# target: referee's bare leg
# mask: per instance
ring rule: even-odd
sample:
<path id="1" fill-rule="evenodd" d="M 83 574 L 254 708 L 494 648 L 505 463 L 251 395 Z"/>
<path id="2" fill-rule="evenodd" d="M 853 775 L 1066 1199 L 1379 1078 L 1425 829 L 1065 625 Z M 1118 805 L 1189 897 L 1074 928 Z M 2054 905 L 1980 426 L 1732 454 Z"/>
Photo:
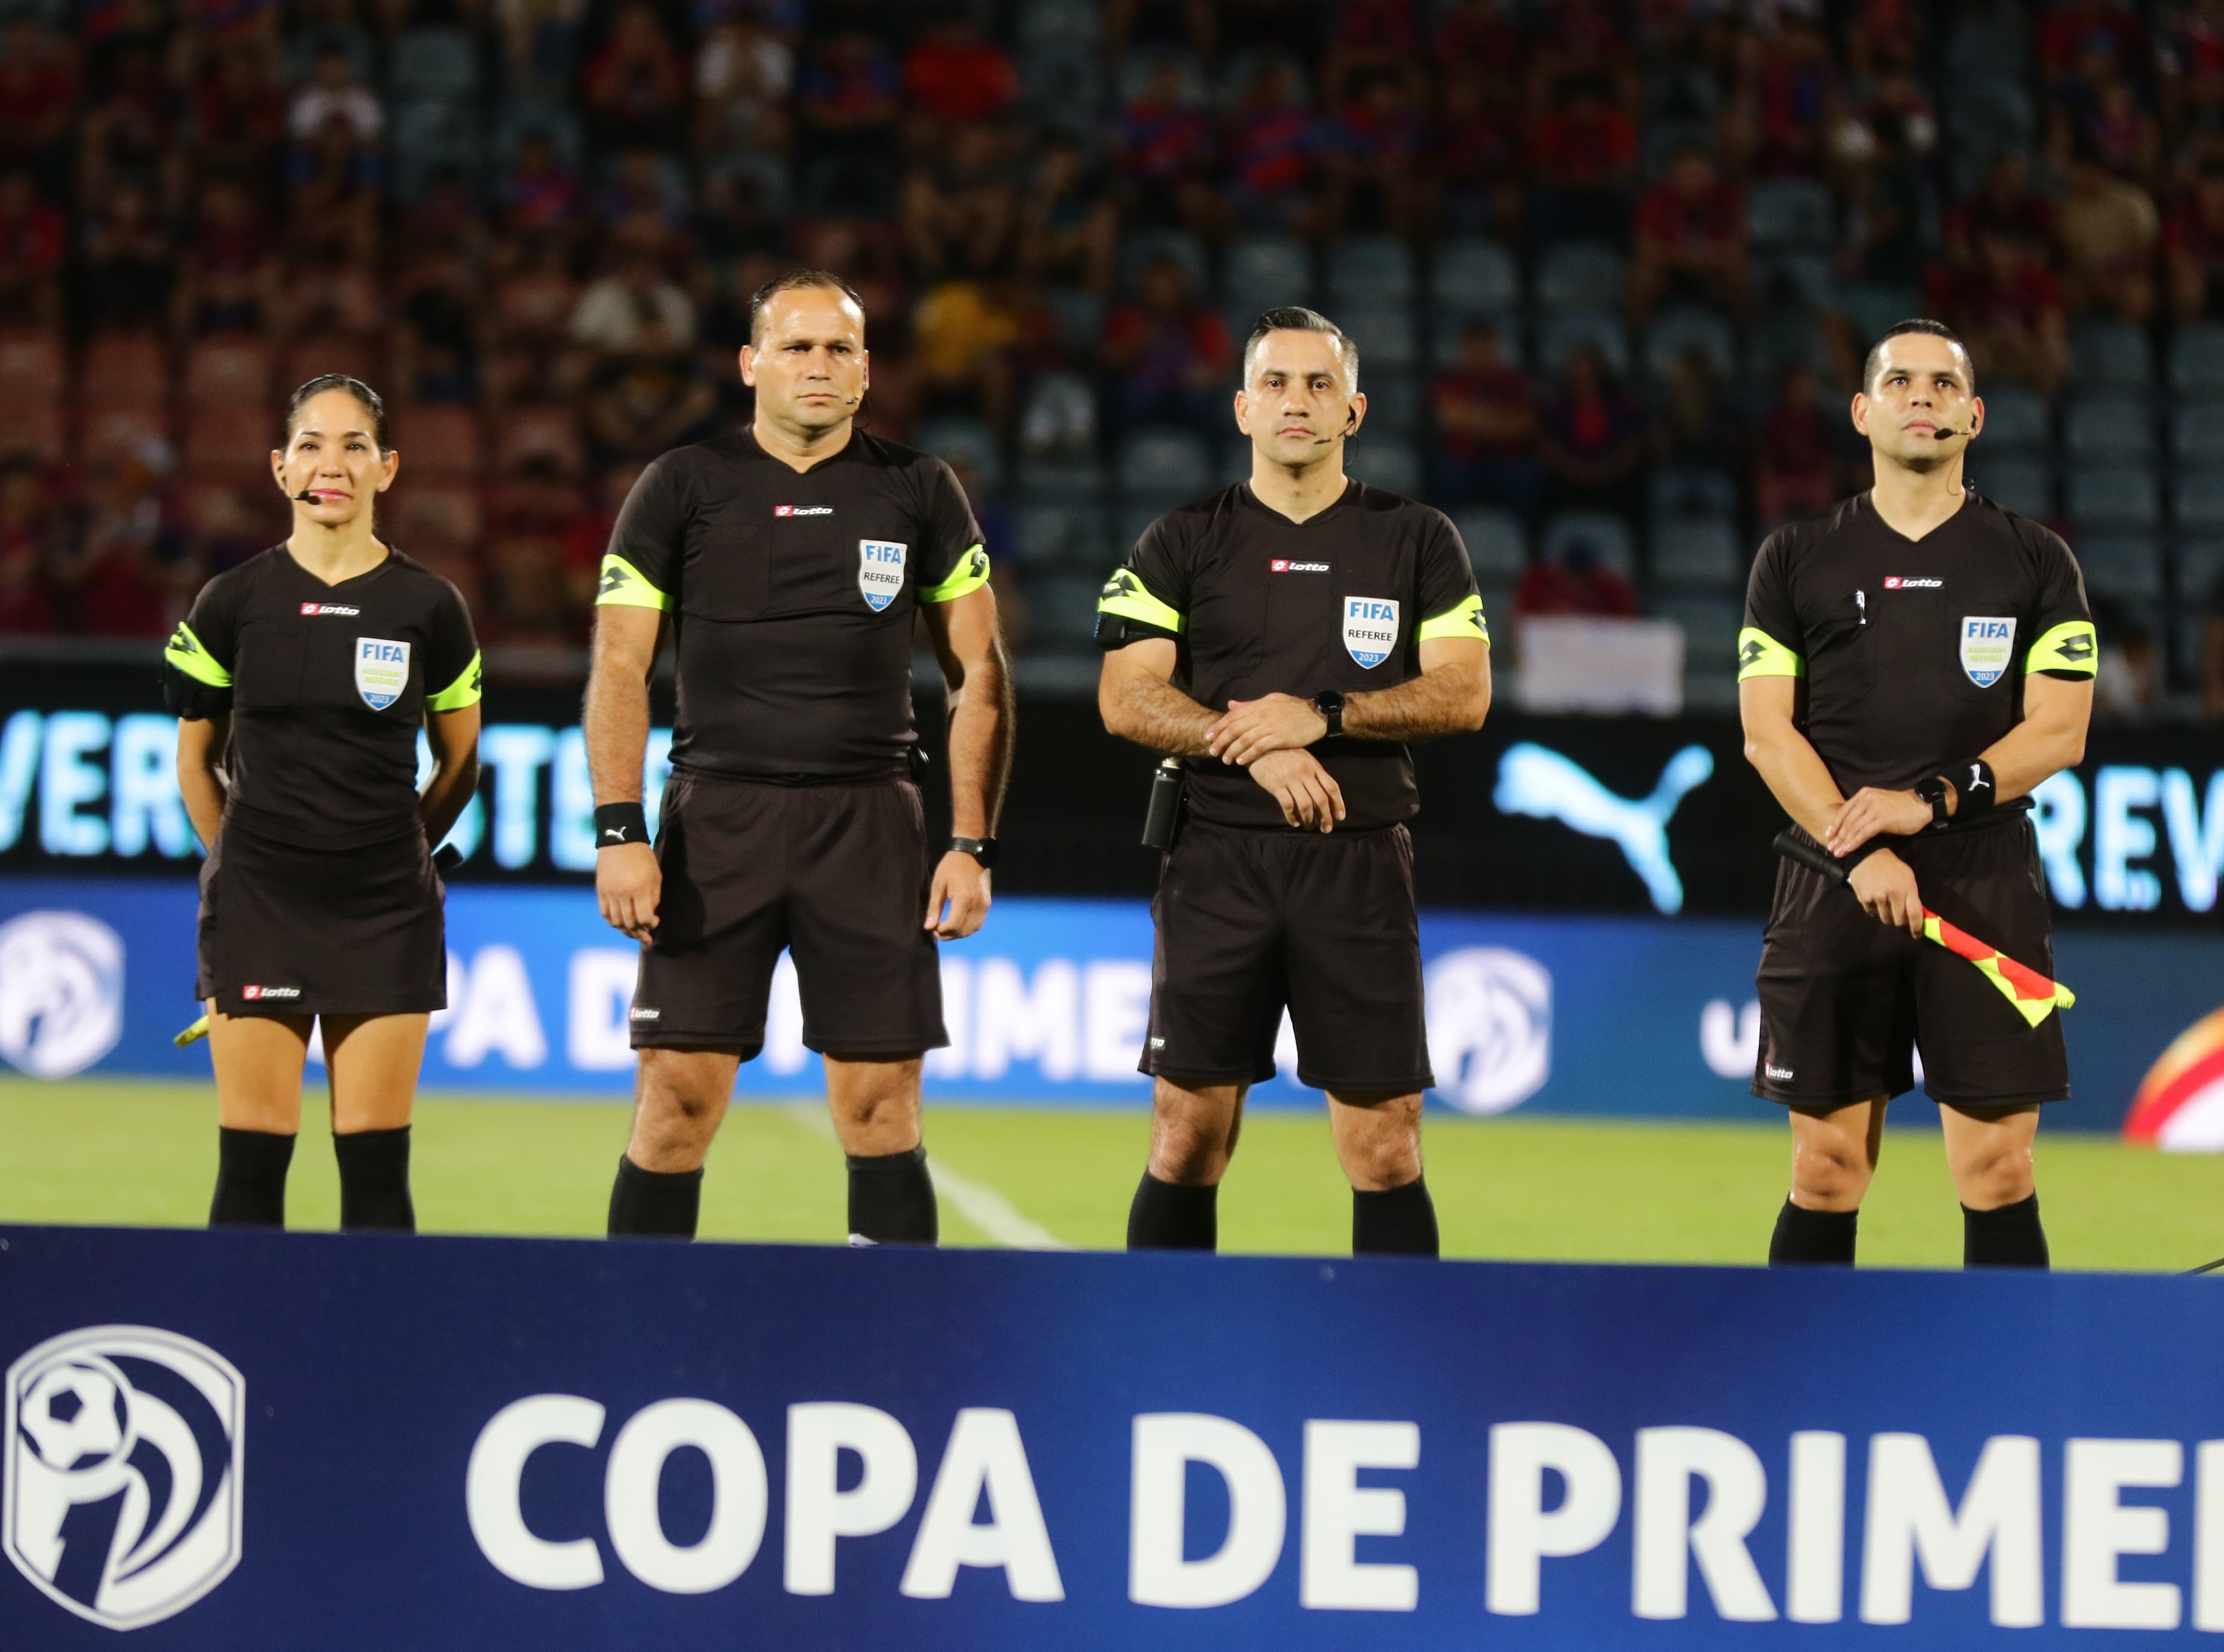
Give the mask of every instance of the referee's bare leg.
<path id="1" fill-rule="evenodd" d="M 2038 1226 L 2032 1153 L 2039 1109 L 2034 1105 L 1994 1109 L 1964 1108 L 1941 1103 L 1939 1113 L 1949 1167 L 1964 1213 L 1965 1266 L 2046 1265 L 2045 1240 Z M 1792 1188 L 1771 1244 L 1771 1263 L 1853 1263 L 1857 1213 L 1876 1168 L 1887 1102 L 1882 1096 L 1825 1112 L 1792 1111 Z"/>

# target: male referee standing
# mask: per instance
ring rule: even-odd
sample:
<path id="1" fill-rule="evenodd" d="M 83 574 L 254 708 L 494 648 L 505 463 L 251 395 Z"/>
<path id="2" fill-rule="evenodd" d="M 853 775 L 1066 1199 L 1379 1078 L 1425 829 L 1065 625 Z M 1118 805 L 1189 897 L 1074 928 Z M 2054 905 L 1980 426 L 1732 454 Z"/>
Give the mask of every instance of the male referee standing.
<path id="1" fill-rule="evenodd" d="M 1408 819 L 1418 805 L 1407 741 L 1481 727 L 1491 693 L 1487 630 L 1465 547 L 1441 512 L 1345 478 L 1343 448 L 1365 416 L 1355 347 L 1331 321 L 1305 308 L 1266 312 L 1248 339 L 1234 413 L 1254 450 L 1250 480 L 1160 517 L 1146 530 L 1099 602 L 1102 713 L 1110 732 L 1187 760 L 1188 815 L 1166 859 L 1155 899 L 1153 988 L 1143 1069 L 1155 1077 L 1150 1157 L 1128 1218 L 1130 1248 L 1216 1248 L 1217 1188 L 1235 1148 L 1248 1086 L 1273 1075 L 1276 1033 L 1286 1006 L 1294 1025 L 1301 1081 L 1328 1092 L 1334 1144 L 1354 1193 L 1354 1252 L 1437 1254 L 1437 1227 L 1419 1156 L 1421 1092 L 1430 1085 Z"/>
<path id="2" fill-rule="evenodd" d="M 1965 1220 L 1965 1265 L 2046 1267 L 2049 1259 L 2031 1167 L 2039 1105 L 2069 1094 L 2059 1016 L 2031 1027 L 1974 968 L 1921 939 L 1924 905 L 2043 974 L 2053 973 L 2047 904 L 2028 811 L 2031 790 L 2082 756 L 2093 697 L 2097 644 L 2078 566 L 2059 537 L 1967 489 L 1963 457 L 1984 419 L 1967 350 L 1937 321 L 1900 322 L 1870 352 L 1851 417 L 1873 449 L 1874 486 L 1821 516 L 1778 530 L 1763 545 L 1752 572 L 1738 668 L 1747 754 L 1798 828 L 1835 855 L 1859 858 L 1848 894 L 1817 873 L 1789 861 L 1780 867 L 1759 974 L 1763 1033 L 1753 1093 L 1789 1107 L 1793 1137 L 1792 1185 L 1769 1248 L 1772 1264 L 1854 1262 L 1858 1207 L 1874 1171 L 1888 1100 L 1912 1088 L 1911 1049 L 1918 1046 Z"/>
<path id="3" fill-rule="evenodd" d="M 645 470 L 621 511 L 603 567 L 584 723 L 597 800 L 597 896 L 605 921 L 644 943 L 630 1025 L 639 1059 L 635 1123 L 610 1199 L 610 1233 L 693 1236 L 704 1164 L 741 1062 L 762 1049 L 773 968 L 785 947 L 796 962 L 806 1046 L 824 1055 L 834 1126 L 848 1157 L 850 1242 L 935 1241 L 938 1210 L 919 1133 L 921 1054 L 945 1043 L 936 941 L 971 936 L 983 923 L 1014 729 L 1009 681 L 981 533 L 960 487 L 945 463 L 852 428 L 869 379 L 863 314 L 856 295 L 834 275 L 806 269 L 779 277 L 755 293 L 740 371 L 757 396 L 750 429 L 663 455 Z M 923 616 L 949 688 L 953 839 L 931 862 L 917 785 L 910 687 L 914 614 Z M 654 848 L 648 842 L 640 791 L 649 715 L 647 680 L 667 615 L 676 640 L 678 704 L 669 781 Z"/>

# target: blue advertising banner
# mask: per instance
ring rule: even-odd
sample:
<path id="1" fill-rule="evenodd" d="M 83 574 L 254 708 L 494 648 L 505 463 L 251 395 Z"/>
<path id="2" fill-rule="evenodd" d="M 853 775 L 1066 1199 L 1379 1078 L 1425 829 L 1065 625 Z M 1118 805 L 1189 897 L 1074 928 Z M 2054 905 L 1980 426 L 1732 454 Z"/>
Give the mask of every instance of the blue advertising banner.
<path id="1" fill-rule="evenodd" d="M 1749 921 L 1425 912 L 1422 925 L 1436 1102 L 1464 1112 L 1750 1119 L 1776 1116 L 1747 1094 L 1760 1031 L 1753 984 L 1760 926 Z M 1152 928 L 1141 902 L 1005 898 L 979 936 L 943 949 L 945 1015 L 952 1043 L 926 1063 L 932 1096 L 992 1102 L 1142 1106 L 1148 1087 L 1136 1069 L 1148 1012 Z M 170 1036 L 199 1012 L 191 999 L 196 891 L 185 882 L 0 877 L 0 1058 L 38 1077 L 94 1072 L 200 1078 L 209 1072 L 205 1046 L 175 1050 Z M 423 1075 L 426 1087 L 622 1097 L 631 1088 L 628 1017 L 637 949 L 603 924 L 584 888 L 460 886 L 448 897 L 448 1010 L 435 1018 Z M 2050 1128 L 2117 1129 L 2148 1069 L 2174 1038 L 2224 1003 L 2224 936 L 2069 933 L 2059 940 L 2057 973 L 2081 995 L 2068 1021 L 2076 1099 L 2050 1111 Z M 794 972 L 785 958 L 776 974 L 765 1052 L 741 1070 L 741 1096 L 789 1097 L 819 1088 L 818 1058 L 805 1048 Z M 1278 1078 L 1254 1091 L 1257 1105 L 1305 1105 L 1286 1022 Z M 2197 1109 L 2178 1126 L 2189 1142 L 2202 1127 Z M 2224 1144 L 2224 1094 L 2211 1132 Z"/>
<path id="2" fill-rule="evenodd" d="M 0 1228 L 0 1356 L 6 1366 L 0 1645 L 51 1652 L 111 1646 L 118 1630 L 153 1652 L 475 1652 L 761 1648 L 970 1652 L 1349 1649 L 2055 1648 L 2224 1630 L 2224 1289 L 2203 1279 L 1590 1267 L 122 1232 Z"/>

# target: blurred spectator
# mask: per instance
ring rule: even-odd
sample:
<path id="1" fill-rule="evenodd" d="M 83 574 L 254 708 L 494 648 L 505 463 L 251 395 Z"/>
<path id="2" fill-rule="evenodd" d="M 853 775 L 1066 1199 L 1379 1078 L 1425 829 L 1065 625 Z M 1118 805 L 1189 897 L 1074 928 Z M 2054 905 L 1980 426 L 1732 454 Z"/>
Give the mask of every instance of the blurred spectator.
<path id="1" fill-rule="evenodd" d="M 2180 0 L 2158 19 L 2157 66 L 2164 117 L 2174 132 L 2224 130 L 2224 0 Z"/>
<path id="2" fill-rule="evenodd" d="M 696 58 L 697 109 L 694 131 L 695 154 L 706 161 L 733 154 L 784 154 L 790 145 L 787 104 L 794 78 L 794 54 L 787 41 L 754 19 L 733 19 L 721 23 L 704 39 Z"/>
<path id="3" fill-rule="evenodd" d="M 582 80 L 584 100 L 603 136 L 612 144 L 671 148 L 679 141 L 687 84 L 683 60 L 675 49 L 654 6 L 642 0 L 634 0 L 617 12 L 603 45 L 591 57 Z"/>
<path id="4" fill-rule="evenodd" d="M 1964 269 L 1974 268 L 1979 261 L 1979 246 L 1985 235 L 1996 234 L 2022 241 L 2041 249 L 2041 257 L 2050 260 L 2057 242 L 2057 221 L 2053 205 L 2032 184 L 2028 161 L 2019 150 L 2007 149 L 1996 153 L 1986 165 L 1979 191 L 1950 210 L 1945 221 L 1945 236 L 1955 262 Z"/>
<path id="5" fill-rule="evenodd" d="M 144 185 L 129 180 L 118 182 L 108 192 L 104 210 L 91 221 L 84 243 L 83 284 L 79 291 L 84 317 L 91 330 L 158 328 L 167 324 L 174 276 L 174 248 L 155 218 L 153 200 Z"/>
<path id="6" fill-rule="evenodd" d="M 1451 0 L 1437 8 L 1434 44 L 1437 71 L 1448 81 L 1480 79 L 1488 84 L 1499 102 L 1510 110 L 1517 100 L 1527 55 L 1528 41 L 1511 17 L 1507 0 Z"/>
<path id="7" fill-rule="evenodd" d="M 1525 232 L 1527 146 L 1519 110 L 1501 85 L 1478 71 L 1462 71 L 1444 79 L 1431 158 L 1439 229 L 1447 232 L 1484 233 L 1509 244 L 1520 242 Z"/>
<path id="8" fill-rule="evenodd" d="M 1216 9 L 1217 49 L 1229 56 L 1249 50 L 1294 51 L 1305 59 L 1309 67 L 1318 62 L 1322 43 L 1317 11 L 1311 0 L 1218 0 Z"/>
<path id="9" fill-rule="evenodd" d="M 182 203 L 186 159 L 178 141 L 182 123 L 180 99 L 164 75 L 153 41 L 126 41 L 112 59 L 104 93 L 87 110 L 79 129 L 78 194 L 81 199 L 102 199 L 117 180 L 125 177 L 161 179 L 163 199 L 174 207 Z"/>
<path id="10" fill-rule="evenodd" d="M 2159 217 L 2152 197 L 2141 186 L 2111 173 L 2088 151 L 2075 157 L 2066 170 L 2064 192 L 2059 211 L 2060 238 L 2067 260 L 2067 292 L 2070 306 L 2078 312 L 2101 311 L 2144 326 L 2153 311 L 2155 299 L 2154 256 L 2159 236 Z"/>
<path id="11" fill-rule="evenodd" d="M 1363 78 L 1386 76 L 1402 87 L 1418 70 L 1420 35 L 1412 0 L 1343 0 L 1335 9 L 1330 43 L 1323 73 L 1323 102 L 1330 107 L 1365 100 L 1358 82 Z"/>
<path id="12" fill-rule="evenodd" d="M 1928 168 L 1915 149 L 1905 122 L 1899 116 L 1880 117 L 1869 127 L 1870 148 L 1850 177 L 1838 263 L 1841 273 L 1856 281 L 1905 287 L 1918 287 L 1936 236 L 1938 210 Z"/>
<path id="13" fill-rule="evenodd" d="M 703 180 L 695 224 L 695 245 L 700 258 L 719 267 L 748 255 L 778 252 L 786 243 L 786 225 L 763 173 L 744 165 L 711 170 Z"/>
<path id="14" fill-rule="evenodd" d="M 1539 451 L 1550 479 L 1549 498 L 1555 507 L 1590 507 L 1614 510 L 1633 518 L 1639 510 L 1639 476 L 1646 454 L 1646 420 L 1636 401 L 1595 348 L 1586 346 L 1572 351 L 1545 407 L 1539 427 Z"/>
<path id="15" fill-rule="evenodd" d="M 582 182 L 577 171 L 565 163 L 550 137 L 540 132 L 528 132 L 518 142 L 498 196 L 507 226 L 514 231 L 534 232 L 570 226 L 578 211 Z"/>
<path id="16" fill-rule="evenodd" d="M 1686 349 L 1670 363 L 1661 380 L 1661 407 L 1656 444 L 1658 457 L 1670 470 L 1734 475 L 1744 469 L 1751 451 L 1748 428 L 1710 357 L 1703 349 Z"/>
<path id="17" fill-rule="evenodd" d="M 16 168 L 0 175 L 0 325 L 31 325 L 58 330 L 62 318 L 60 273 L 67 251 L 66 224 L 58 209 L 40 197 L 31 172 Z"/>
<path id="18" fill-rule="evenodd" d="M 1026 191 L 1020 231 L 1020 263 L 1032 274 L 1075 282 L 1101 295 L 1109 290 L 1117 221 L 1106 188 L 1077 142 L 1065 135 L 1052 135 L 1037 148 L 1033 175 Z"/>
<path id="19" fill-rule="evenodd" d="M 808 191 L 813 205 L 821 210 L 879 217 L 889 205 L 889 155 L 899 111 L 900 76 L 894 57 L 875 36 L 850 28 L 813 47 L 799 83 L 799 110 L 807 137 L 805 152 L 811 156 Z"/>
<path id="20" fill-rule="evenodd" d="M 1107 50 L 1115 60 L 1134 47 L 1184 46 L 1205 60 L 1214 56 L 1217 32 L 1215 9 L 1210 0 L 1107 0 L 1103 9 Z"/>
<path id="21" fill-rule="evenodd" d="M 2174 317 L 2183 325 L 2224 317 L 2224 156 L 2206 155 L 2164 224 L 2163 236 L 2165 268 Z"/>
<path id="22" fill-rule="evenodd" d="M 71 184 L 69 142 L 79 87 L 77 69 L 70 47 L 24 8 L 8 20 L 0 36 L 0 167 L 30 169 L 41 189 L 60 198 Z"/>
<path id="23" fill-rule="evenodd" d="M 266 164 L 284 138 L 287 115 L 286 97 L 270 66 L 269 54 L 243 41 L 216 54 L 193 89 L 192 123 L 196 161 L 205 175 L 249 176 Z"/>
<path id="24" fill-rule="evenodd" d="M 611 271 L 589 285 L 580 297 L 569 327 L 573 339 L 603 354 L 629 354 L 642 350 L 650 328 L 669 345 L 686 345 L 694 337 L 694 310 L 687 294 L 664 274 L 654 248 L 637 237 L 617 250 Z"/>
<path id="25" fill-rule="evenodd" d="M 560 98 L 569 93 L 578 64 L 581 27 L 587 8 L 585 0 L 498 0 L 505 85 L 515 98 Z"/>
<path id="26" fill-rule="evenodd" d="M 313 79 L 292 101 L 287 121 L 289 132 L 298 143 L 319 142 L 335 122 L 363 144 L 371 143 L 381 136 L 385 121 L 378 98 L 357 80 L 354 65 L 348 52 L 333 45 L 318 54 Z"/>
<path id="27" fill-rule="evenodd" d="M 55 525 L 42 476 L 35 463 L 19 457 L 0 458 L 0 634 L 40 634 L 55 629 L 56 612 L 49 582 Z"/>
<path id="28" fill-rule="evenodd" d="M 641 347 L 634 353 L 605 363 L 591 385 L 586 419 L 598 463 L 605 465 L 622 461 L 644 463 L 673 447 L 711 436 L 718 407 L 717 389 L 678 339 L 664 336 L 654 324 L 643 328 Z"/>
<path id="29" fill-rule="evenodd" d="M 167 573 L 183 559 L 186 545 L 168 516 L 159 476 L 169 460 L 159 444 L 148 444 L 138 452 L 97 466 L 87 486 L 81 535 L 75 548 L 61 561 L 58 579 L 66 611 L 79 630 L 103 636 L 160 636 L 174 621 L 169 609 Z"/>
<path id="30" fill-rule="evenodd" d="M 1804 368 L 1793 368 L 1781 376 L 1775 398 L 1759 422 L 1753 477 L 1757 524 L 1763 533 L 1786 521 L 1824 510 L 1837 501 L 1845 491 L 1837 461 L 1836 428 L 1843 422 L 1843 413 L 1824 407 L 1815 374 Z"/>
<path id="31" fill-rule="evenodd" d="M 1210 181 L 1214 162 L 1212 127 L 1204 111 L 1190 104 L 1180 65 L 1170 58 L 1153 60 L 1137 93 L 1121 109 L 1118 127 L 1120 167 L 1129 209 L 1140 221 L 1164 222 L 1171 218 L 1200 230 L 1210 230 L 1218 216 L 1218 203 Z"/>
<path id="32" fill-rule="evenodd" d="M 1721 179 L 1711 159 L 1696 146 L 1678 150 L 1662 180 L 1646 192 L 1636 210 L 1631 298 L 1636 318 L 1648 318 L 1665 298 L 1674 298 L 1724 308 L 1741 318 L 1750 303 L 1745 206 L 1741 193 Z"/>
<path id="33" fill-rule="evenodd" d="M 1410 239 L 1418 233 L 1423 180 L 1418 165 L 1425 134 L 1420 100 L 1413 96 L 1403 73 L 1375 68 L 1353 79 L 1350 96 L 1335 110 L 1328 150 L 1332 185 L 1328 219 L 1336 233 L 1377 232 Z"/>
<path id="34" fill-rule="evenodd" d="M 1303 70 L 1292 59 L 1280 54 L 1262 54 L 1254 59 L 1228 119 L 1226 199 L 1235 223 L 1242 229 L 1313 234 L 1318 231 L 1317 169 L 1322 145 L 1318 126 L 1306 103 Z"/>
<path id="35" fill-rule="evenodd" d="M 313 257 L 332 254 L 368 263 L 376 255 L 384 176 L 381 155 L 363 141 L 356 127 L 336 111 L 299 142 L 288 158 L 288 233 L 297 252 Z"/>
<path id="36" fill-rule="evenodd" d="M 1597 545 L 1589 539 L 1578 535 L 1565 538 L 1556 558 L 1541 558 L 1529 564 L 1517 585 L 1514 600 L 1515 615 L 1522 618 L 1560 615 L 1633 618 L 1639 611 L 1635 593 L 1627 578 L 1601 560 Z"/>
<path id="37" fill-rule="evenodd" d="M 287 41 L 286 69 L 289 79 L 298 85 L 314 79 L 319 61 L 326 53 L 337 51 L 347 59 L 353 80 L 367 83 L 375 73 L 377 46 L 358 19 L 357 0 L 295 0 Z"/>
<path id="38" fill-rule="evenodd" d="M 2128 75 L 2145 60 L 2145 32 L 2133 8 L 2117 0 L 2056 0 L 2040 23 L 2038 33 L 2038 59 L 2043 78 L 2056 86 L 2082 73 L 2089 74 L 2095 60 L 2113 75 Z"/>
<path id="39" fill-rule="evenodd" d="M 1980 377 L 1996 375 L 2030 386 L 2051 396 L 2068 363 L 2067 332 L 2060 284 L 2027 243 L 2002 232 L 1987 231 L 1978 244 L 1975 267 L 1964 274 L 1935 270 L 1930 297 L 1930 312 L 1950 320 L 1968 344 Z"/>
<path id="40" fill-rule="evenodd" d="M 1531 157 L 1537 185 L 1532 208 L 1541 240 L 1592 239 L 1621 243 L 1628 229 L 1628 193 L 1638 155 L 1638 130 L 1627 112 L 1608 97 L 1605 82 L 1591 79 L 1577 82 L 1568 102 L 1547 107 L 1532 125 Z"/>
<path id="41" fill-rule="evenodd" d="M 586 616 L 591 614 L 602 559 L 607 549 L 618 512 L 644 466 L 622 461 L 603 470 L 590 485 L 589 498 L 565 526 L 562 552 L 563 577 L 566 599 L 580 641 L 586 640 Z"/>
<path id="42" fill-rule="evenodd" d="M 971 11 L 960 6 L 933 20 L 906 55 L 902 73 L 903 85 L 912 109 L 935 126 L 945 127 L 990 120 L 1005 114 L 1018 99 L 1018 77 L 1010 56 L 982 35 Z"/>
<path id="43" fill-rule="evenodd" d="M 1829 139 L 1841 121 L 1841 99 L 1828 38 L 1814 21 L 1797 16 L 1783 16 L 1779 28 L 1764 38 L 1757 69 L 1741 104 L 1740 123 L 1752 136 L 1745 141 L 1760 172 L 1771 175 L 1818 175 L 1823 169 Z"/>
<path id="44" fill-rule="evenodd" d="M 432 246 L 399 272 L 389 295 L 401 325 L 395 331 L 393 370 L 396 381 L 407 388 L 408 400 L 469 406 L 477 400 L 478 318 L 484 306 L 472 261 L 459 253 Z"/>
<path id="45" fill-rule="evenodd" d="M 1134 300 L 1116 308 L 1108 319 L 1101 356 L 1112 386 L 1111 402 L 1122 427 L 1154 424 L 1185 426 L 1210 438 L 1222 434 L 1229 415 L 1223 400 L 1235 364 L 1234 346 L 1219 316 L 1193 293 L 1186 268 L 1172 255 L 1156 255 L 1141 270 Z"/>
<path id="46" fill-rule="evenodd" d="M 1020 201 L 998 129 L 983 121 L 958 126 L 924 156 L 905 180 L 904 226 L 914 267 L 923 278 L 932 279 L 951 271 L 980 275 L 1001 268 L 1014 230 Z"/>
<path id="47" fill-rule="evenodd" d="M 1436 489 L 1444 505 L 1483 503 L 1504 507 L 1532 521 L 1542 508 L 1545 476 L 1537 452 L 1538 413 L 1536 392 L 1527 375 L 1504 357 L 1497 326 L 1479 321 L 1463 330 L 1457 364 L 1437 374 L 1431 383 L 1431 405 L 1438 436 Z"/>
<path id="48" fill-rule="evenodd" d="M 218 178 L 204 186 L 199 224 L 184 252 L 174 301 L 180 324 L 190 332 L 237 331 L 261 333 L 274 318 L 278 266 L 271 250 L 274 240 L 243 185 Z"/>
<path id="49" fill-rule="evenodd" d="M 1617 0 L 1559 0 L 1537 13 L 1535 39 L 1531 53 L 1529 100 L 1533 108 L 1541 108 L 1595 94 L 1633 116 L 1640 104 L 1641 77 L 1636 56 L 1630 47 L 1626 7 Z"/>
<path id="50" fill-rule="evenodd" d="M 2104 78 L 2071 82 L 2062 90 L 2050 129 L 2050 144 L 2057 166 L 2079 152 L 2089 152 L 2108 168 L 2127 176 L 2152 177 L 2159 153 L 2159 134 L 2154 120 L 2140 104 L 2131 85 L 2111 69 Z"/>
<path id="51" fill-rule="evenodd" d="M 686 174 L 676 156 L 637 146 L 616 155 L 597 205 L 597 216 L 604 224 L 613 226 L 653 223 L 667 232 L 682 230 L 690 217 L 690 199 Z"/>
<path id="52" fill-rule="evenodd" d="M 565 570 L 565 533 L 578 505 L 575 491 L 549 459 L 538 455 L 527 460 L 518 476 L 498 489 L 490 522 L 484 556 L 486 577 L 482 599 L 473 614 L 486 640 L 509 646 L 561 646 L 574 641 L 577 632 Z"/>
<path id="53" fill-rule="evenodd" d="M 1000 434 L 1008 428 L 1014 408 L 1014 383 L 1011 352 L 1020 337 L 1019 322 L 1001 283 L 972 278 L 945 281 L 923 293 L 913 318 L 913 363 L 922 400 L 926 408 L 961 410 L 976 415 Z"/>
<path id="54" fill-rule="evenodd" d="M 2088 596 L 2101 646 L 2097 664 L 2094 710 L 2096 718 L 2114 722 L 2142 721 L 2158 707 L 2164 695 L 2163 660 L 2153 634 L 2145 621 L 2107 592 L 2094 592 Z"/>

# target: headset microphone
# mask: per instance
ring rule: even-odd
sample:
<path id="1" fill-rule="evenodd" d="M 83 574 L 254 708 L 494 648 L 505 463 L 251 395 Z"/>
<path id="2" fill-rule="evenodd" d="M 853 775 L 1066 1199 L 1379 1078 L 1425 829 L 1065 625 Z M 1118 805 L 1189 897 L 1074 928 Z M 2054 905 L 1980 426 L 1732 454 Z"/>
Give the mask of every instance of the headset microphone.
<path id="1" fill-rule="evenodd" d="M 300 492 L 288 496 L 292 500 L 301 502 L 321 502 L 316 490 L 306 489 Z"/>
<path id="2" fill-rule="evenodd" d="M 1967 430 L 1956 430 L 1949 428 L 1934 429 L 1933 434 L 1934 439 L 1942 441 L 1956 437 L 1971 435 L 1973 432 Z"/>

